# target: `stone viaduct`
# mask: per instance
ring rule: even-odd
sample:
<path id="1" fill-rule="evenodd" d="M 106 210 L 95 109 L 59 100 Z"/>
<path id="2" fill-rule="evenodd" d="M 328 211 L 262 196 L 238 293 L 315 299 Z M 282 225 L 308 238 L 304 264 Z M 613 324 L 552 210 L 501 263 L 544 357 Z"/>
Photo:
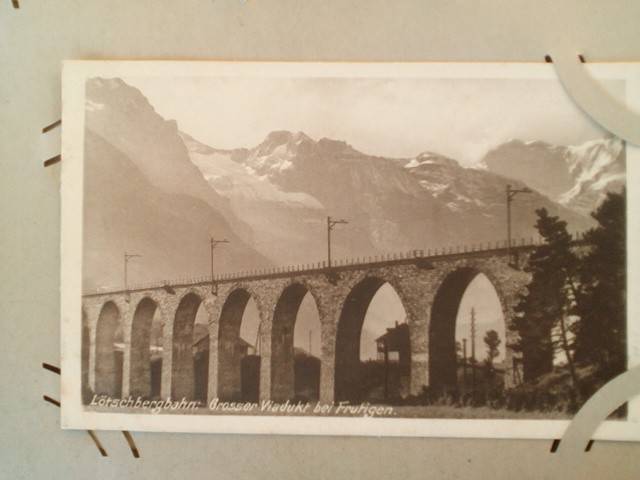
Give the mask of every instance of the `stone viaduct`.
<path id="1" fill-rule="evenodd" d="M 294 398 L 294 365 L 293 334 L 298 309 L 306 293 L 312 294 L 319 314 L 321 329 L 320 401 L 329 403 L 350 399 L 359 361 L 360 334 L 368 305 L 379 288 L 386 282 L 394 288 L 405 309 L 410 332 L 410 393 L 419 394 L 425 386 L 456 385 L 455 322 L 459 304 L 467 286 L 476 275 L 483 274 L 492 282 L 501 303 L 507 328 L 505 381 L 508 387 L 513 381 L 513 353 L 507 346 L 514 338 L 509 328 L 519 293 L 525 292 L 530 276 L 522 269 L 535 245 L 523 242 L 508 252 L 503 244 L 456 250 L 422 251 L 379 257 L 370 257 L 337 262 L 328 269 L 324 263 L 253 272 L 242 272 L 183 282 L 161 283 L 118 291 L 91 293 L 83 295 L 83 380 L 92 391 L 117 396 L 150 396 L 150 336 L 153 315 L 161 315 L 164 324 L 160 396 L 165 399 L 193 398 L 195 389 L 193 353 L 193 332 L 196 313 L 202 306 L 208 315 L 209 341 L 208 399 L 234 400 L 239 398 L 241 385 L 241 360 L 237 346 L 243 313 L 249 299 L 253 297 L 259 312 L 258 348 L 260 357 L 259 378 L 259 398 L 279 401 Z M 122 332 L 122 374 L 117 374 L 114 367 L 114 342 L 117 329 Z M 508 257 L 518 258 L 518 269 Z"/>

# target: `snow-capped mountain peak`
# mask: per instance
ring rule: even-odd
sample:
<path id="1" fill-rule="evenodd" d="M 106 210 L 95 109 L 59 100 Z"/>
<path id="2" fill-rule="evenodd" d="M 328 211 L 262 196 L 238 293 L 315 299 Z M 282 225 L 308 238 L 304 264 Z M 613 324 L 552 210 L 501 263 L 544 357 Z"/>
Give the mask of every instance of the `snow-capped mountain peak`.
<path id="1" fill-rule="evenodd" d="M 295 207 L 302 207 L 314 209 L 321 209 L 322 205 L 314 198 L 306 194 L 293 192 L 285 192 L 270 181 L 267 175 L 261 175 L 249 164 L 244 164 L 233 160 L 233 151 L 219 150 L 203 144 L 194 139 L 187 134 L 179 132 L 188 150 L 191 160 L 200 170 L 205 178 L 217 193 L 233 202 L 255 200 L 266 202 L 276 202 Z M 286 158 L 288 154 L 282 147 L 287 143 L 281 143 L 273 148 L 272 154 L 278 155 L 283 162 L 280 171 L 286 169 Z M 268 157 L 263 155 L 255 157 L 259 160 Z M 279 164 L 271 162 L 270 169 Z"/>
<path id="2" fill-rule="evenodd" d="M 236 158 L 249 166 L 255 171 L 268 176 L 275 172 L 281 172 L 290 168 L 293 166 L 291 159 L 299 153 L 311 148 L 316 143 L 308 136 L 302 132 L 292 132 L 284 130 L 270 132 L 260 144 L 251 150 L 247 150 L 246 155 Z"/>
<path id="3" fill-rule="evenodd" d="M 590 141 L 578 146 L 572 146 L 568 148 L 565 158 L 569 169 L 570 174 L 574 181 L 574 186 L 558 198 L 560 203 L 582 209 L 591 209 L 603 200 L 607 192 L 620 190 L 624 184 L 626 175 L 625 168 L 625 158 L 624 143 L 615 137 L 606 139 Z"/>
<path id="4" fill-rule="evenodd" d="M 427 151 L 421 153 L 404 165 L 404 168 L 409 169 L 414 169 L 420 167 L 432 168 L 433 167 L 460 168 L 459 163 L 455 160 L 439 154 Z"/>
<path id="5" fill-rule="evenodd" d="M 255 149 L 256 156 L 262 156 L 271 154 L 276 150 L 294 150 L 300 147 L 300 145 L 306 142 L 313 142 L 313 140 L 303 132 L 300 131 L 296 133 L 284 130 L 280 130 L 270 132 L 263 141 Z"/>
<path id="6" fill-rule="evenodd" d="M 513 179 L 519 180 L 547 195 L 558 202 L 584 214 L 591 212 L 605 196 L 607 192 L 620 190 L 625 180 L 625 155 L 624 142 L 617 138 L 609 137 L 589 141 L 576 146 L 553 145 L 539 141 L 510 140 L 489 151 L 480 163 L 488 170 Z"/>

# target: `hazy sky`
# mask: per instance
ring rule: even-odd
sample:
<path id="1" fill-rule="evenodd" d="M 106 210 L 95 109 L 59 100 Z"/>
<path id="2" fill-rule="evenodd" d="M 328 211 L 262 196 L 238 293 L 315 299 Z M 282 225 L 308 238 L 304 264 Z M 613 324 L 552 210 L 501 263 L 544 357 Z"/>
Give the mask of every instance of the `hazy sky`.
<path id="1" fill-rule="evenodd" d="M 329 78 L 183 78 L 136 77 L 123 80 L 140 89 L 161 116 L 176 120 L 180 129 L 210 146 L 227 149 L 256 146 L 273 130 L 302 131 L 316 140 L 325 137 L 346 141 L 357 149 L 370 154 L 392 157 L 412 157 L 427 150 L 447 155 L 468 166 L 479 161 L 487 150 L 509 139 L 542 140 L 555 144 L 576 144 L 605 136 L 605 132 L 597 126 L 574 105 L 556 80 L 487 79 L 483 80 L 402 78 L 397 79 Z M 499 362 L 504 356 L 504 321 L 497 295 L 486 277 L 480 275 L 472 282 L 462 300 L 457 317 L 456 339 L 469 338 L 469 320 L 471 307 L 475 308 L 477 321 L 477 357 L 482 360 L 486 354 L 483 338 L 488 328 L 497 330 L 502 341 Z M 374 339 L 397 321 L 404 321 L 404 308 L 390 285 L 384 285 L 374 298 L 367 313 L 361 347 L 361 358 L 375 357 Z M 320 349 L 318 316 L 310 295 L 303 304 L 295 329 L 295 345 L 309 349 L 309 331 L 312 332 L 312 354 L 319 355 Z M 251 343 L 255 342 L 258 326 L 256 306 L 250 303 L 243 319 L 241 336 Z M 603 86 L 618 98 L 625 91 L 623 82 L 609 82 Z"/>
<path id="2" fill-rule="evenodd" d="M 542 140 L 557 144 L 578 144 L 591 139 L 604 137 L 604 132 L 575 106 L 556 80 L 498 79 L 435 79 L 413 78 L 384 79 L 364 78 L 188 78 L 132 77 L 123 79 L 142 91 L 159 114 L 168 119 L 176 119 L 180 129 L 209 145 L 218 148 L 252 147 L 260 143 L 269 132 L 275 130 L 303 131 L 316 140 L 325 137 L 348 141 L 354 148 L 371 154 L 394 157 L 412 157 L 426 149 L 450 156 L 467 165 L 477 162 L 488 149 L 509 139 Z M 605 87 L 619 96 L 624 88 L 623 82 L 610 82 Z"/>

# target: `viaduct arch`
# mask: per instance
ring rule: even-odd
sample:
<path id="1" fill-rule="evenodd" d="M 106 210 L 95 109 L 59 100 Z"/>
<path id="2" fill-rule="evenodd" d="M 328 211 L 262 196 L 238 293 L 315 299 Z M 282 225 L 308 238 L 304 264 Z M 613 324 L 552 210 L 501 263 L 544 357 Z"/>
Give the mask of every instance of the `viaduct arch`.
<path id="1" fill-rule="evenodd" d="M 375 276 L 367 276 L 356 284 L 349 292 L 343 304 L 338 322 L 336 338 L 335 383 L 335 400 L 357 402 L 362 400 L 358 389 L 359 381 L 361 377 L 360 366 L 360 341 L 366 314 L 373 298 L 379 290 L 385 283 L 389 283 L 399 297 L 404 307 L 404 302 L 400 295 L 393 279 L 387 279 Z"/>
<path id="2" fill-rule="evenodd" d="M 173 324 L 173 332 L 171 374 L 171 398 L 186 398 L 192 401 L 195 397 L 195 375 L 193 358 L 194 336 L 194 327 L 197 313 L 203 299 L 196 293 L 191 291 L 184 295 L 177 307 Z"/>
<path id="3" fill-rule="evenodd" d="M 259 398 L 280 401 L 294 398 L 295 393 L 293 337 L 297 314 L 304 296 L 311 293 L 319 315 L 321 327 L 320 402 L 330 402 L 357 399 L 353 386 L 358 375 L 360 336 L 365 315 L 372 298 L 383 284 L 389 283 L 400 299 L 406 312 L 410 335 L 410 393 L 419 395 L 425 387 L 443 388 L 455 383 L 455 319 L 464 291 L 475 276 L 481 273 L 487 276 L 498 294 L 506 322 L 506 386 L 513 384 L 512 353 L 508 347 L 515 337 L 508 327 L 519 295 L 526 291 L 529 274 L 510 265 L 504 247 L 466 252 L 440 252 L 430 256 L 420 252 L 384 258 L 359 259 L 352 262 L 338 262 L 329 270 L 323 264 L 218 277 L 212 280 L 172 285 L 164 284 L 135 290 L 88 294 L 82 298 L 85 315 L 83 347 L 88 338 L 88 360 L 84 360 L 90 390 L 111 396 L 150 395 L 149 335 L 154 315 L 162 315 L 164 321 L 161 397 L 194 399 L 195 385 L 193 331 L 198 308 L 205 308 L 209 326 L 207 399 L 242 400 L 242 358 L 238 343 L 243 315 L 250 297 L 257 303 L 260 319 L 258 342 Z M 521 265 L 526 262 L 532 246 L 518 247 Z"/>
<path id="4" fill-rule="evenodd" d="M 435 293 L 431 309 L 429 335 L 429 384 L 435 391 L 444 391 L 456 389 L 458 381 L 457 376 L 455 335 L 456 331 L 456 320 L 463 297 L 469 285 L 477 276 L 482 275 L 488 278 L 498 297 L 504 318 L 507 319 L 507 308 L 499 281 L 495 278 L 490 270 L 465 265 L 446 273 Z M 505 336 L 509 333 L 505 324 Z M 506 352 L 510 351 L 509 347 L 505 344 Z M 508 359 L 510 362 L 512 358 L 510 354 Z"/>
<path id="5" fill-rule="evenodd" d="M 218 377 L 218 397 L 223 400 L 242 400 L 242 354 L 239 343 L 241 326 L 244 313 L 251 296 L 250 292 L 244 288 L 240 287 L 231 292 L 227 297 L 222 308 L 219 321 L 217 379 Z"/>
<path id="6" fill-rule="evenodd" d="M 273 317 L 271 335 L 271 399 L 278 401 L 293 400 L 296 396 L 296 363 L 294 347 L 294 336 L 298 315 L 304 298 L 309 294 L 318 313 L 318 304 L 313 290 L 309 285 L 299 281 L 294 281 L 283 288 L 276 302 Z"/>
<path id="7" fill-rule="evenodd" d="M 122 326 L 120 310 L 113 301 L 108 301 L 102 306 L 97 322 L 95 346 L 95 389 L 96 393 L 108 395 L 114 397 L 120 397 L 122 393 L 122 384 L 123 362 L 122 353 L 117 350 L 116 343 L 122 340 Z"/>
<path id="8" fill-rule="evenodd" d="M 151 397 L 151 333 L 154 316 L 158 310 L 157 303 L 149 297 L 144 297 L 137 305 L 132 320 L 130 358 L 130 394 L 134 396 L 139 396 L 146 398 Z"/>

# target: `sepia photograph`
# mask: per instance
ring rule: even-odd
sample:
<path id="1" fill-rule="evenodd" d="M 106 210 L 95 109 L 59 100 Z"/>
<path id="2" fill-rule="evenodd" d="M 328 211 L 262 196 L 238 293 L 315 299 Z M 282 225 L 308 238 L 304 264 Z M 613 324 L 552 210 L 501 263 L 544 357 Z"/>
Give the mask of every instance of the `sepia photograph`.
<path id="1" fill-rule="evenodd" d="M 627 159 L 633 149 L 595 123 L 574 104 L 548 65 L 343 64 L 183 62 L 66 62 L 63 84 L 63 312 L 63 397 L 63 426 L 176 431 L 446 435 L 446 423 L 434 430 L 432 420 L 449 420 L 471 428 L 466 436 L 547 436 L 545 425 L 564 425 L 598 389 L 627 369 L 633 339 L 627 317 L 627 188 Z M 625 99 L 631 82 L 623 75 L 608 75 L 600 82 L 614 97 Z M 610 422 L 629 423 L 631 410 L 626 404 L 611 414 Z"/>

